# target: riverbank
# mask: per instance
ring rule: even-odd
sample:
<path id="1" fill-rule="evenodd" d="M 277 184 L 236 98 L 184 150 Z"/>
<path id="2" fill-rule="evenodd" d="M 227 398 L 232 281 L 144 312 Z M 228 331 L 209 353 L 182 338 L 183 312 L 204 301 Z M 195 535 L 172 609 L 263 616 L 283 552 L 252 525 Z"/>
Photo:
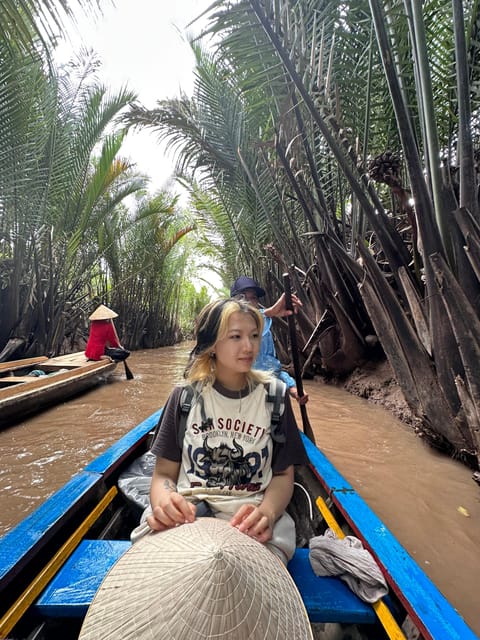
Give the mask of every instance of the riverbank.
<path id="1" fill-rule="evenodd" d="M 418 431 L 421 426 L 421 421 L 413 414 L 406 401 L 402 391 L 398 384 L 390 364 L 386 361 L 371 361 L 356 369 L 344 379 L 331 382 L 351 393 L 381 406 L 407 425 Z"/>
<path id="2" fill-rule="evenodd" d="M 429 432 L 424 430 L 422 420 L 414 415 L 407 403 L 389 363 L 385 361 L 371 361 L 356 369 L 342 380 L 324 380 L 325 384 L 331 384 L 381 407 L 413 430 L 418 436 L 423 438 L 435 449 L 439 449 L 447 455 L 457 458 L 470 469 L 474 471 L 472 478 L 480 486 L 480 471 L 476 470 L 476 459 L 455 455 L 455 453 L 438 445 L 438 441 Z"/>

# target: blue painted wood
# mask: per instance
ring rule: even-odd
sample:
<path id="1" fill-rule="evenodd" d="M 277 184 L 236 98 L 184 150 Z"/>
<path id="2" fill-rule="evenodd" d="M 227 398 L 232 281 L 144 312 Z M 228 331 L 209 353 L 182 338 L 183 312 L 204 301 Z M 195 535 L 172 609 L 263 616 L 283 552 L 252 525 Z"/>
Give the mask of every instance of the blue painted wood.
<path id="1" fill-rule="evenodd" d="M 153 414 L 126 434 L 103 453 L 85 467 L 85 470 L 107 475 L 114 469 L 118 467 L 123 460 L 135 447 L 137 443 L 151 431 L 155 428 L 162 413 L 162 409 Z"/>
<path id="2" fill-rule="evenodd" d="M 92 601 L 105 576 L 115 563 L 131 546 L 130 540 L 83 540 L 41 595 L 35 604 L 36 611 L 47 617 L 83 617 Z M 363 602 L 338 578 L 317 577 L 312 570 L 308 557 L 309 549 L 297 549 L 295 555 L 287 566 L 301 594 L 311 622 L 374 623 L 376 618 L 371 606 Z"/>
<path id="3" fill-rule="evenodd" d="M 83 540 L 67 561 L 42 593 L 34 606 L 35 610 L 48 618 L 63 618 L 68 617 L 83 618 L 104 578 L 115 563 L 131 546 L 131 542 L 127 540 Z"/>
<path id="4" fill-rule="evenodd" d="M 0 539 L 0 585 L 2 589 L 9 583 L 11 579 L 29 559 L 33 553 L 38 552 L 58 529 L 64 521 L 65 515 L 73 511 L 82 504 L 84 499 L 101 480 L 101 475 L 89 472 L 83 471 L 73 477 L 54 494 L 21 522 Z"/>
<path id="5" fill-rule="evenodd" d="M 89 492 L 115 469 L 127 455 L 133 451 L 137 442 L 146 436 L 157 424 L 162 411 L 159 410 L 133 429 L 76 475 L 57 492 L 40 505 L 36 510 L 0 539 L 0 591 L 4 589 L 34 555 L 45 546 L 67 517 L 79 507 Z"/>
<path id="6" fill-rule="evenodd" d="M 302 434 L 307 453 L 332 498 L 350 523 L 356 534 L 373 554 L 384 571 L 390 584 L 426 638 L 434 640 L 479 640 L 463 619 L 393 535 L 365 502 L 342 477 L 325 455 Z"/>
<path id="7" fill-rule="evenodd" d="M 425 637 L 434 640 L 478 640 L 463 620 L 383 524 L 331 463 L 305 436 L 304 442 L 311 461 L 327 491 L 345 515 L 356 533 L 373 553 L 388 576 L 395 591 L 421 629 Z M 38 552 L 68 514 L 81 504 L 86 495 L 114 469 L 157 424 L 162 411 L 157 411 L 90 464 L 21 523 L 0 540 L 0 589 L 2 590 L 33 554 Z M 37 607 L 50 607 L 49 615 L 68 615 L 61 600 L 62 594 L 67 595 L 66 585 L 77 585 L 68 592 L 68 606 L 77 611 L 72 615 L 83 615 L 106 572 L 130 545 L 130 541 L 83 541 L 39 600 Z M 372 608 L 359 600 L 338 578 L 321 578 L 314 575 L 307 558 L 308 550 L 298 550 L 289 567 L 303 597 L 312 621 L 372 622 Z M 86 570 L 91 570 L 91 577 L 83 584 Z M 90 543 L 98 552 L 93 561 Z"/>
<path id="8" fill-rule="evenodd" d="M 298 548 L 288 565 L 288 569 L 294 580 L 301 595 L 311 623 L 335 622 L 352 624 L 357 623 L 370 624 L 376 622 L 376 616 L 372 607 L 356 596 L 341 579 L 333 577 L 324 577 L 316 576 L 312 569 L 309 559 L 309 549 Z"/>

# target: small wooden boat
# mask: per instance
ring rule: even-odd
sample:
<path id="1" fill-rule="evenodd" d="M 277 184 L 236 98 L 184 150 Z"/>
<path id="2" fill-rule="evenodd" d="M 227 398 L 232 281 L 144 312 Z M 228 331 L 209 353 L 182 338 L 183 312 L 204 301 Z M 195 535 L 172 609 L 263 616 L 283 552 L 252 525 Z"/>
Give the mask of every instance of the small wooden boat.
<path id="1" fill-rule="evenodd" d="M 86 359 L 84 351 L 51 358 L 45 357 L 39 357 L 0 363 L 0 427 L 5 426 L 47 406 L 60 402 L 97 384 L 106 380 L 116 367 L 116 363 L 110 359 L 105 359 L 93 362 Z"/>
<path id="2" fill-rule="evenodd" d="M 331 623 L 341 639 L 354 630 L 356 638 L 369 639 L 479 640 L 466 623 L 368 506 L 328 460 L 306 437 L 302 435 L 311 462 L 308 467 L 298 469 L 291 511 L 297 522 L 298 548 L 288 567 L 297 585 L 312 623 Z M 129 533 L 138 522 L 140 510 L 118 487 L 119 476 L 130 464 L 148 449 L 151 435 L 160 415 L 159 411 L 140 424 L 87 466 L 29 516 L 0 540 L 0 638 L 73 640 L 77 638 L 86 612 L 103 578 L 114 563 L 130 546 Z M 373 554 L 389 586 L 389 595 L 371 606 L 358 598 L 339 577 L 317 577 L 313 572 L 308 557 L 308 538 L 323 533 L 327 527 L 338 529 L 338 536 L 353 532 Z"/>

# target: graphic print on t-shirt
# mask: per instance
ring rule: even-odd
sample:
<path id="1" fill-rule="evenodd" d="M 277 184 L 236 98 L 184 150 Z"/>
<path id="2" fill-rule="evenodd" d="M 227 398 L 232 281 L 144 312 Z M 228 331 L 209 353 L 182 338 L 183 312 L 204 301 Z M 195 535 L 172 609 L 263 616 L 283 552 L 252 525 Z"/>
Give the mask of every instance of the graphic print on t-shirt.
<path id="1" fill-rule="evenodd" d="M 196 475 L 204 479 L 207 487 L 223 487 L 227 486 L 247 489 L 247 485 L 251 484 L 252 478 L 258 473 L 261 478 L 261 454 L 255 450 L 245 454 L 244 449 L 234 438 L 232 444 L 222 441 L 217 445 L 209 445 L 208 436 L 203 439 L 203 445 L 189 452 L 192 464 L 192 470 L 196 470 Z M 259 490 L 261 484 L 256 482 L 256 488 L 249 487 L 250 490 Z M 267 455 L 266 449 L 263 455 Z"/>
<path id="2" fill-rule="evenodd" d="M 226 498 L 230 501 L 233 495 L 240 501 L 251 501 L 254 495 L 259 497 L 271 480 L 271 468 L 273 444 L 270 434 L 271 415 L 265 399 L 265 387 L 260 385 L 247 396 L 241 399 L 227 398 L 211 387 L 203 391 L 204 409 L 203 420 L 199 405 L 193 405 L 188 418 L 184 437 L 181 469 L 177 486 L 181 493 L 212 502 L 219 508 Z"/>

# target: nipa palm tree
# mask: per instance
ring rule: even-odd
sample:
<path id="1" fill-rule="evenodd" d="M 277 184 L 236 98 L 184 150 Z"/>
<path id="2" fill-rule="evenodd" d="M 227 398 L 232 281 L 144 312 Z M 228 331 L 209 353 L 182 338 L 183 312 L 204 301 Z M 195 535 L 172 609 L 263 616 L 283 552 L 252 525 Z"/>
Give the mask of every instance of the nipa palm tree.
<path id="1" fill-rule="evenodd" d="M 423 431 L 435 444 L 460 452 L 474 464 L 479 450 L 477 433 L 480 405 L 474 365 L 480 346 L 478 321 L 479 287 L 477 181 L 475 159 L 478 71 L 477 4 L 439 1 L 427 4 L 392 2 L 387 6 L 374 0 L 342 3 L 276 0 L 246 0 L 234 3 L 213 2 L 208 33 L 215 36 L 215 55 L 199 57 L 196 90 L 192 101 L 161 103 L 155 111 L 135 110 L 131 118 L 155 128 L 177 145 L 181 169 L 197 170 L 200 182 L 213 188 L 238 241 L 226 264 L 243 266 L 274 289 L 287 265 L 307 311 L 300 323 L 308 366 L 316 363 L 324 372 L 345 373 L 368 356 L 376 335 L 414 413 L 422 420 Z M 261 224 L 263 234 L 248 233 Z"/>

